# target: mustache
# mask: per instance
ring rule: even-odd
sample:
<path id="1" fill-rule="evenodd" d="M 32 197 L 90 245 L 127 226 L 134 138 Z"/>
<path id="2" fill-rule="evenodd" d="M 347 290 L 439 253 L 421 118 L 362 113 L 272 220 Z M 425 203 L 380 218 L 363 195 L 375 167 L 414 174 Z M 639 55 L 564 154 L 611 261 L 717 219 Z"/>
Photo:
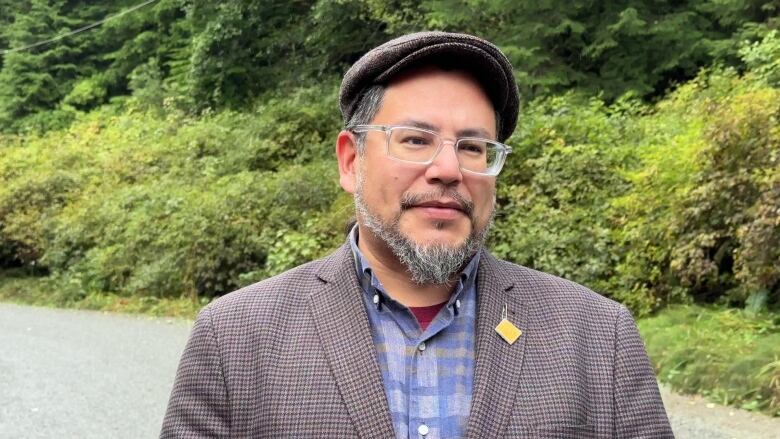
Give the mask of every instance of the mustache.
<path id="1" fill-rule="evenodd" d="M 402 212 L 422 203 L 438 200 L 442 198 L 447 198 L 451 199 L 458 204 L 459 209 L 463 211 L 469 218 L 473 220 L 474 203 L 453 189 L 442 188 L 441 190 L 422 193 L 417 194 L 406 192 L 401 196 L 400 204 Z"/>

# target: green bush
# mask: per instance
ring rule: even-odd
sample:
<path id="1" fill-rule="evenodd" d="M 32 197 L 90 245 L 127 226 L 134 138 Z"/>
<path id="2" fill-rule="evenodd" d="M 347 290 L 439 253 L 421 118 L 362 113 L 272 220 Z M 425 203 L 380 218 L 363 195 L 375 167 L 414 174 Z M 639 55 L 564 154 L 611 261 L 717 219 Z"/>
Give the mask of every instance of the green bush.
<path id="1" fill-rule="evenodd" d="M 694 187 L 682 203 L 675 220 L 677 242 L 672 251 L 671 269 L 693 295 L 711 301 L 718 299 L 742 306 L 750 293 L 759 290 L 769 291 L 771 297 L 770 302 L 776 303 L 780 297 L 779 269 L 777 248 L 768 244 L 779 241 L 780 223 L 771 224 L 778 213 L 772 206 L 778 203 L 776 175 L 780 166 L 780 130 L 777 125 L 780 114 L 780 90 L 769 88 L 760 88 L 753 90 L 744 90 L 731 96 L 709 103 L 703 136 L 706 144 L 698 156 L 699 170 L 694 176 Z M 753 275 L 756 271 L 764 273 L 757 278 Z"/>
<path id="2" fill-rule="evenodd" d="M 621 146 L 621 142 L 632 142 L 627 136 L 637 122 L 632 115 L 640 108 L 627 100 L 611 109 L 598 99 L 584 99 L 574 95 L 561 97 L 535 102 L 524 115 L 522 125 L 516 136 L 516 149 L 499 181 L 498 195 L 500 207 L 491 241 L 494 251 L 501 257 L 580 282 L 629 305 L 638 312 L 646 313 L 655 306 L 655 300 L 648 294 L 626 294 L 609 283 L 614 276 L 614 268 L 617 262 L 616 244 L 612 231 L 611 200 L 629 190 L 628 182 L 618 171 L 633 160 L 630 149 Z"/>
<path id="3" fill-rule="evenodd" d="M 739 50 L 739 54 L 747 68 L 756 76 L 770 86 L 780 86 L 780 36 L 776 29 L 765 34 L 761 40 L 746 44 Z"/>
<path id="4" fill-rule="evenodd" d="M 740 310 L 679 306 L 662 311 L 657 317 L 640 320 L 638 324 L 644 339 L 648 353 L 655 366 L 659 379 L 670 384 L 673 389 L 685 393 L 696 393 L 705 395 L 714 401 L 752 410 L 759 410 L 774 416 L 780 416 L 780 318 L 769 315 L 752 315 Z"/>
<path id="5" fill-rule="evenodd" d="M 318 86 L 268 93 L 252 112 L 226 111 L 195 116 L 170 103 L 142 106 L 131 99 L 123 110 L 114 106 L 84 115 L 69 129 L 46 134 L 0 137 L 0 267 L 24 266 L 59 276 L 77 298 L 103 292 L 154 297 L 215 296 L 325 254 L 343 241 L 343 225 L 352 213 L 351 199 L 337 186 L 333 142 L 339 126 L 334 82 L 326 81 Z M 532 101 L 524 111 L 517 133 L 509 142 L 515 149 L 498 181 L 496 223 L 489 244 L 498 256 L 580 282 L 629 306 L 640 317 L 670 303 L 717 302 L 754 309 L 776 309 L 779 303 L 778 155 L 778 90 L 750 72 L 742 77 L 729 69 L 705 72 L 655 105 L 643 104 L 629 94 L 611 104 L 574 93 Z"/>
<path id="6" fill-rule="evenodd" d="M 729 70 L 707 71 L 654 106 L 645 106 L 628 96 L 609 106 L 597 99 L 568 95 L 533 102 L 523 114 L 518 131 L 510 141 L 516 148 L 499 180 L 499 208 L 491 243 L 499 256 L 583 283 L 629 306 L 640 317 L 666 304 L 696 301 L 745 306 L 750 298 L 751 306 L 777 308 L 780 295 L 780 245 L 777 174 L 780 168 L 780 132 L 777 121 L 780 114 L 780 92 L 752 73 L 742 77 Z"/>
<path id="7" fill-rule="evenodd" d="M 149 315 L 194 319 L 201 307 L 207 304 L 210 299 L 204 297 L 194 301 L 191 297 L 172 298 L 161 298 L 150 296 L 141 296 L 127 297 L 109 293 L 94 293 L 85 294 L 77 280 L 68 278 L 31 276 L 22 270 L 12 269 L 3 271 L 0 281 L 0 301 L 17 303 L 27 305 L 96 310 L 114 312 L 141 313 Z"/>
<path id="8" fill-rule="evenodd" d="M 173 108 L 143 110 L 134 106 L 124 114 L 112 115 L 110 109 L 85 116 L 68 130 L 25 139 L 19 144 L 7 144 L 0 160 L 0 176 L 9 183 L 0 187 L 0 237 L 3 266 L 36 265 L 53 271 L 79 300 L 93 293 L 113 292 L 128 296 L 172 297 L 182 295 L 216 296 L 237 288 L 247 279 L 269 276 L 327 252 L 343 241 L 342 227 L 330 227 L 335 222 L 345 222 L 352 209 L 339 197 L 332 141 L 339 124 L 322 108 L 333 103 L 335 89 L 327 85 L 320 88 L 303 89 L 285 98 L 275 97 L 252 113 L 225 112 L 195 120 Z"/>
<path id="9" fill-rule="evenodd" d="M 128 294 L 175 296 L 186 292 L 210 296 L 221 294 L 240 287 L 239 278 L 242 274 L 264 268 L 281 231 L 308 233 L 319 212 L 326 212 L 335 197 L 335 185 L 321 182 L 334 179 L 331 163 L 291 166 L 278 173 L 245 172 L 191 183 L 173 178 L 163 178 L 144 185 L 137 184 L 113 191 L 110 198 L 101 197 L 79 200 L 63 212 L 45 261 L 51 263 L 53 268 L 80 275 L 85 291 L 120 291 Z"/>

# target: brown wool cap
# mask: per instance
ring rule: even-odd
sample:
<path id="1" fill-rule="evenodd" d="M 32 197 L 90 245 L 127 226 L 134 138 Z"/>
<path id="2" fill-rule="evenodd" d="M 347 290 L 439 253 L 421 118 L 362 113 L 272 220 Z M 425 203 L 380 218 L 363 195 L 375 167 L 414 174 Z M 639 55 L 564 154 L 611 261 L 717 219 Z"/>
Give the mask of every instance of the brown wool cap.
<path id="1" fill-rule="evenodd" d="M 472 73 L 481 84 L 493 103 L 494 108 L 501 116 L 501 126 L 498 135 L 498 141 L 505 141 L 513 132 L 517 122 L 519 106 L 519 95 L 511 64 L 504 54 L 493 44 L 483 39 L 467 34 L 440 32 L 436 31 L 408 34 L 389 41 L 369 51 L 356 62 L 345 74 L 340 88 L 339 103 L 345 123 L 350 120 L 365 89 L 375 84 L 386 84 L 394 76 L 405 69 L 425 62 L 442 63 L 463 69 Z"/>

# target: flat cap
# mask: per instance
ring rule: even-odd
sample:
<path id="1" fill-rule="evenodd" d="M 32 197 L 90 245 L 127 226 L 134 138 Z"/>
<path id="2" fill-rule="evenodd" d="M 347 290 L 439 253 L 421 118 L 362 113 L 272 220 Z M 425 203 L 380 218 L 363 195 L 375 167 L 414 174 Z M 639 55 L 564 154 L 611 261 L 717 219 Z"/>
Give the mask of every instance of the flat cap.
<path id="1" fill-rule="evenodd" d="M 350 120 L 365 89 L 376 84 L 386 84 L 398 73 L 413 66 L 426 63 L 440 63 L 470 72 L 480 83 L 491 100 L 495 110 L 502 116 L 498 134 L 499 141 L 505 141 L 514 131 L 517 121 L 519 106 L 519 95 L 511 64 L 505 55 L 493 44 L 483 39 L 467 34 L 429 31 L 405 35 L 389 41 L 369 51 L 356 62 L 345 74 L 340 88 L 339 103 L 345 124 Z"/>

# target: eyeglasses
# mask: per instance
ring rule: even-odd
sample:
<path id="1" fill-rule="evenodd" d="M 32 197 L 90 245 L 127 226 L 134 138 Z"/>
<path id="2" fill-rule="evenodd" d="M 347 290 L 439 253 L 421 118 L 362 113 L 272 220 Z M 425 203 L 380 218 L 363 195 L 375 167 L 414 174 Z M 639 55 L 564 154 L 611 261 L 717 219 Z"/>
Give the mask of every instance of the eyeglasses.
<path id="1" fill-rule="evenodd" d="M 354 133 L 365 133 L 369 131 L 380 131 L 386 134 L 386 155 L 398 161 L 424 165 L 430 165 L 442 149 L 445 141 L 438 132 L 414 127 L 400 126 L 370 125 L 354 125 L 346 128 Z M 477 175 L 495 176 L 499 174 L 507 156 L 511 151 L 511 147 L 491 140 L 473 137 L 464 137 L 449 142 L 453 144 L 461 169 Z"/>

